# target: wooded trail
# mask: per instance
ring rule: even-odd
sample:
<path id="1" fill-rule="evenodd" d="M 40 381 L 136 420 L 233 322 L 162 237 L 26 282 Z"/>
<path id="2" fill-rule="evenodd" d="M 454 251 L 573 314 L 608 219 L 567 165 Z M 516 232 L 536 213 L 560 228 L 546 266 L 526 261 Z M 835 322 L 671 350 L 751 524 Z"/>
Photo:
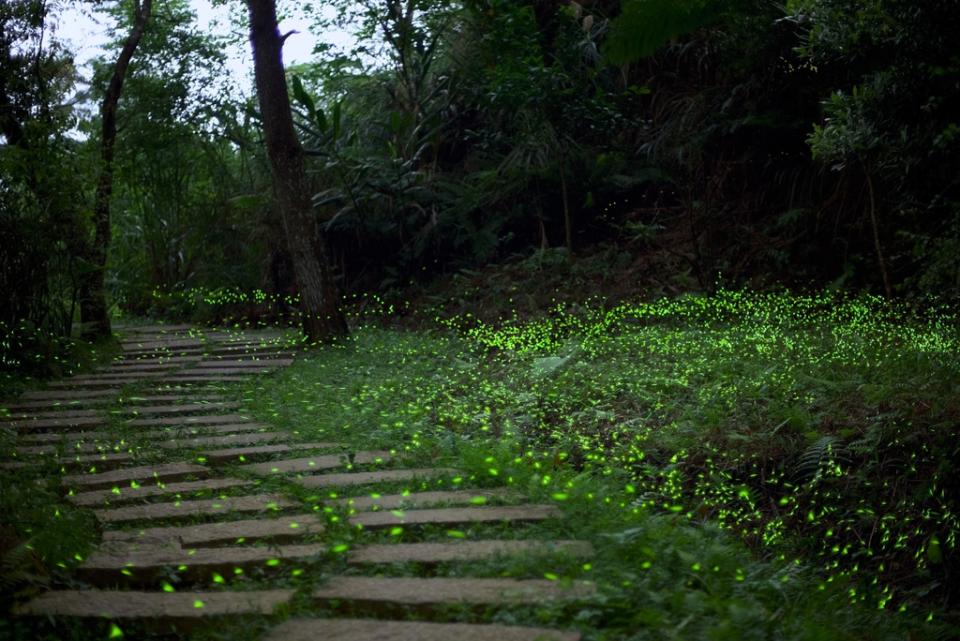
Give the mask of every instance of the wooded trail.
<path id="1" fill-rule="evenodd" d="M 391 450 L 358 450 L 337 442 L 305 442 L 301 435 L 253 419 L 222 388 L 290 366 L 298 351 L 276 331 L 248 331 L 240 334 L 172 325 L 123 328 L 122 355 L 102 371 L 49 384 L 46 390 L 28 392 L 9 408 L 13 414 L 1 427 L 16 433 L 15 458 L 3 465 L 8 468 L 60 468 L 64 502 L 92 511 L 102 536 L 98 546 L 80 564 L 69 581 L 16 606 L 19 617 L 110 619 L 113 637 L 123 636 L 125 626 L 189 635 L 189 629 L 216 617 L 245 617 L 271 641 L 307 639 L 350 640 L 576 641 L 578 632 L 491 623 L 501 607 L 530 605 L 563 607 L 595 598 L 595 586 L 589 581 L 554 581 L 542 578 L 470 578 L 470 565 L 503 555 L 591 557 L 594 550 L 588 541 L 525 538 L 525 525 L 564 517 L 556 505 L 530 504 L 515 488 L 469 488 L 457 469 L 408 465 L 400 442 Z M 485 523 L 509 524 L 509 538 L 485 540 L 453 537 L 445 543 L 383 543 L 383 533 L 405 528 L 462 526 Z M 348 571 L 330 575 L 326 561 L 346 553 Z M 471 612 L 468 623 L 442 623 L 450 609 Z M 435 576 L 438 564 L 456 564 L 457 577 Z M 317 581 L 291 585 L 291 578 L 316 573 Z"/>

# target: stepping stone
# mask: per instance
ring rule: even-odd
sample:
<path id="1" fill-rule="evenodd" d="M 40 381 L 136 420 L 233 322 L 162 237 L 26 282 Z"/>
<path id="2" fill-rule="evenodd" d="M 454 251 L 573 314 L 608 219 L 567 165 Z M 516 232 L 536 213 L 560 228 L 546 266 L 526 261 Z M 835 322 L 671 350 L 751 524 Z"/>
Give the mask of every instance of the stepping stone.
<path id="1" fill-rule="evenodd" d="M 294 595 L 294 590 L 191 592 L 158 592 L 75 590 L 58 590 L 47 592 L 22 605 L 15 607 L 15 615 L 24 615 L 124 619 L 180 619 L 193 620 L 215 616 L 250 614 L 270 615 L 278 606 L 288 603 Z"/>
<path id="2" fill-rule="evenodd" d="M 303 443 L 268 445 L 240 448 L 230 448 L 202 451 L 201 455 L 210 463 L 220 463 L 269 454 L 284 453 L 314 449 L 327 449 L 340 447 L 342 444 L 326 442 L 317 442 L 313 443 Z M 249 466 L 241 466 L 242 469 Z"/>
<path id="3" fill-rule="evenodd" d="M 38 433 L 31 433 L 20 435 L 17 442 L 26 444 L 47 443 L 56 443 L 65 442 L 65 447 L 70 448 L 76 443 L 82 443 L 88 440 L 100 440 L 106 442 L 110 440 L 114 440 L 118 438 L 116 434 L 100 431 L 78 431 L 65 434 L 60 432 Z"/>
<path id="4" fill-rule="evenodd" d="M 113 450 L 113 446 L 103 443 L 89 442 L 76 442 L 63 445 L 63 450 L 65 454 L 71 454 L 75 453 L 80 454 L 101 452 L 99 453 L 107 453 Z M 45 455 L 58 454 L 61 449 L 58 445 L 36 445 L 34 446 L 25 446 L 16 448 L 15 453 L 18 456 Z"/>
<path id="5" fill-rule="evenodd" d="M 219 367 L 195 368 L 178 372 L 177 378 L 203 378 L 213 376 L 230 376 L 237 375 L 248 376 L 271 371 L 278 368 L 272 366 L 259 364 L 255 367 Z M 164 380 L 170 380 L 169 378 Z"/>
<path id="6" fill-rule="evenodd" d="M 166 503 L 157 503 L 109 509 L 94 510 L 95 517 L 102 523 L 117 523 L 140 520 L 170 519 L 197 516 L 207 516 L 217 514 L 256 512 L 294 507 L 299 504 L 280 495 L 272 494 L 182 501 Z"/>
<path id="7" fill-rule="evenodd" d="M 215 402 L 213 403 L 195 403 L 179 405 L 128 406 L 123 407 L 118 413 L 124 414 L 143 415 L 172 414 L 188 414 L 207 411 L 231 409 L 236 409 L 242 406 L 239 402 Z"/>
<path id="8" fill-rule="evenodd" d="M 6 427 L 11 427 L 19 431 L 31 431 L 72 430 L 85 427 L 98 427 L 105 426 L 107 422 L 103 417 L 97 416 L 91 416 L 87 417 L 47 418 L 44 419 L 5 421 L 2 425 Z"/>
<path id="9" fill-rule="evenodd" d="M 178 363 L 153 362 L 146 360 L 141 361 L 122 361 L 114 364 L 104 369 L 99 370 L 99 372 L 108 374 L 127 373 L 154 372 L 162 372 L 180 368 L 182 365 Z"/>
<path id="10" fill-rule="evenodd" d="M 132 349 L 124 350 L 124 357 L 128 359 L 142 360 L 151 359 L 167 359 L 177 357 L 194 357 L 198 359 L 203 357 L 205 350 L 201 347 L 173 347 L 175 348 Z"/>
<path id="11" fill-rule="evenodd" d="M 267 359 L 293 359 L 297 356 L 298 352 L 294 350 L 287 350 L 271 348 L 248 351 L 233 350 L 225 351 L 218 351 L 216 350 L 205 357 L 205 362 L 219 362 L 231 360 L 239 363 Z"/>
<path id="12" fill-rule="evenodd" d="M 347 576 L 339 576 L 333 578 L 312 594 L 315 601 L 325 605 L 333 605 L 337 603 L 359 609 L 373 608 L 378 606 L 392 609 L 412 607 L 428 608 L 453 605 L 481 605 L 542 604 L 549 601 L 580 600 L 593 596 L 596 592 L 594 584 L 586 581 L 563 582 L 544 580 L 526 580 L 491 578 L 390 578 Z"/>
<path id="13" fill-rule="evenodd" d="M 537 521 L 560 517 L 562 513 L 557 507 L 550 505 L 518 505 L 516 506 L 497 506 L 427 509 L 404 511 L 396 510 L 392 511 L 362 512 L 349 517 L 349 524 L 362 526 L 367 529 L 379 529 L 401 525 L 451 525 L 510 521 L 515 523 Z"/>
<path id="14" fill-rule="evenodd" d="M 115 327 L 116 331 L 126 334 L 173 334 L 190 331 L 190 330 L 196 328 L 192 325 L 186 324 L 165 324 L 161 325 L 119 325 Z"/>
<path id="15" fill-rule="evenodd" d="M 10 462 L 0 463 L 0 470 L 17 471 L 29 469 L 38 467 L 35 462 L 12 461 Z"/>
<path id="16" fill-rule="evenodd" d="M 352 497 L 336 500 L 333 504 L 347 506 L 359 511 L 367 511 L 378 508 L 391 510 L 403 507 L 411 508 L 432 506 L 440 503 L 463 504 L 481 504 L 487 500 L 495 498 L 507 498 L 517 496 L 515 492 L 507 488 L 461 490 L 451 491 L 433 491 L 414 493 Z"/>
<path id="17" fill-rule="evenodd" d="M 31 412 L 35 410 L 51 410 L 51 413 L 62 412 L 69 416 L 72 411 L 84 411 L 83 408 L 97 407 L 102 408 L 113 403 L 115 399 L 109 398 L 62 400 L 48 400 L 26 401 L 9 404 L 5 407 L 11 412 Z"/>
<path id="18" fill-rule="evenodd" d="M 75 391 L 63 390 L 34 390 L 23 393 L 20 398 L 35 401 L 48 401 L 65 403 L 71 401 L 83 399 L 103 399 L 116 397 L 120 394 L 120 390 L 117 388 L 108 390 L 79 390 Z"/>
<path id="19" fill-rule="evenodd" d="M 124 347 L 124 352 L 128 352 L 127 347 L 138 350 L 159 349 L 190 348 L 196 348 L 201 349 L 205 346 L 201 340 L 193 338 L 173 337 L 169 339 L 145 339 L 143 340 L 137 339 L 122 341 L 120 346 Z"/>
<path id="20" fill-rule="evenodd" d="M 361 619 L 320 619 L 296 618 L 285 622 L 276 627 L 265 637 L 265 641 L 489 641 L 581 641 L 580 633 L 547 629 L 493 624 L 439 623 L 415 621 L 392 621 Z"/>
<path id="21" fill-rule="evenodd" d="M 199 355 L 189 356 L 156 356 L 152 358 L 138 357 L 132 357 L 125 355 L 119 360 L 114 360 L 110 366 L 123 368 L 155 363 L 165 365 L 181 365 L 200 362 L 204 356 Z"/>
<path id="22" fill-rule="evenodd" d="M 170 403 L 169 407 L 177 407 L 184 403 L 191 404 L 195 404 L 223 402 L 224 398 L 219 395 L 199 395 L 169 394 L 150 394 L 146 395 L 140 395 L 128 396 L 117 400 L 125 404 L 124 409 L 130 403 L 144 404 L 145 403 Z"/>
<path id="23" fill-rule="evenodd" d="M 168 495 L 185 494 L 202 491 L 213 491 L 231 488 L 252 486 L 252 482 L 240 479 L 224 478 L 226 479 L 209 479 L 201 481 L 191 481 L 158 485 L 141 485 L 135 488 L 131 486 L 117 486 L 108 490 L 97 490 L 73 494 L 67 497 L 70 502 L 79 506 L 101 506 L 108 503 L 113 504 L 129 502 L 156 496 Z"/>
<path id="24" fill-rule="evenodd" d="M 240 383 L 248 381 L 255 372 L 251 372 L 244 376 L 239 375 L 233 376 L 210 375 L 200 376 L 173 376 L 164 378 L 162 382 L 181 385 L 199 385 L 215 383 Z"/>
<path id="25" fill-rule="evenodd" d="M 84 474 L 64 476 L 62 480 L 64 486 L 72 486 L 85 490 L 91 490 L 111 488 L 117 486 L 129 485 L 131 481 L 143 484 L 150 484 L 161 483 L 183 480 L 191 476 L 202 478 L 207 477 L 211 471 L 207 468 L 199 465 L 186 463 L 173 463 L 158 465 L 129 468 L 97 474 Z"/>
<path id="26" fill-rule="evenodd" d="M 192 416 L 185 416 L 154 418 L 135 419 L 126 421 L 126 425 L 131 426 L 148 426 L 152 427 L 161 426 L 190 425 L 210 425 L 232 423 L 239 423 L 252 421 L 252 417 L 236 414 L 220 414 L 216 415 Z"/>
<path id="27" fill-rule="evenodd" d="M 301 472 L 309 472 L 342 467 L 348 464 L 348 456 L 344 453 L 334 455 L 322 455 L 293 459 L 275 461 L 241 466 L 240 469 L 251 473 L 264 475 L 277 474 L 287 474 Z M 356 453 L 353 459 L 354 464 L 381 463 L 392 460 L 392 455 L 385 451 L 361 451 Z M 303 444 L 302 449 L 306 449 L 309 444 Z"/>
<path id="28" fill-rule="evenodd" d="M 382 471 L 311 475 L 295 479 L 296 483 L 306 488 L 339 487 L 425 479 L 441 476 L 454 475 L 459 471 L 448 468 L 421 468 L 419 469 L 387 470 Z"/>
<path id="29" fill-rule="evenodd" d="M 151 579 L 164 572 L 166 568 L 175 567 L 182 574 L 192 577 L 203 577 L 213 571 L 229 572 L 238 567 L 247 568 L 266 565 L 272 567 L 278 565 L 280 561 L 304 560 L 326 554 L 329 547 L 325 544 L 291 545 L 283 546 L 273 545 L 269 547 L 183 548 L 175 544 L 159 545 L 142 545 L 117 542 L 104 545 L 88 557 L 77 569 L 85 580 L 96 583 L 107 583 L 119 574 L 135 579 Z"/>
<path id="30" fill-rule="evenodd" d="M 259 360 L 217 360 L 209 361 L 205 360 L 189 371 L 194 372 L 209 370 L 209 369 L 220 370 L 225 368 L 242 370 L 263 368 L 270 367 L 287 367 L 293 363 L 294 359 L 263 359 Z"/>
<path id="31" fill-rule="evenodd" d="M 290 438 L 290 434 L 286 432 L 255 432 L 232 435 L 202 437 L 187 439 L 180 439 L 156 443 L 154 446 L 165 449 L 176 449 L 187 448 L 191 449 L 201 447 L 223 445 L 248 445 L 272 441 L 282 438 Z"/>
<path id="32" fill-rule="evenodd" d="M 136 432 L 137 437 L 146 439 L 179 438 L 217 434 L 252 433 L 256 433 L 274 429 L 269 424 L 250 422 L 248 423 L 216 425 L 178 426 L 173 426 L 155 430 L 146 430 Z"/>
<path id="33" fill-rule="evenodd" d="M 126 373 L 102 373 L 78 376 L 51 382 L 51 386 L 61 386 L 96 384 L 101 386 L 114 384 L 117 385 L 126 385 L 156 379 L 163 375 L 163 372 L 130 372 Z"/>
<path id="34" fill-rule="evenodd" d="M 519 556 L 541 556 L 559 553 L 582 558 L 592 557 L 594 553 L 592 545 L 586 541 L 562 540 L 558 541 L 522 540 L 480 540 L 443 543 L 424 543 L 369 545 L 358 548 L 349 554 L 348 563 L 354 565 L 416 562 L 430 564 L 449 562 L 479 561 L 488 560 L 502 555 Z"/>
<path id="35" fill-rule="evenodd" d="M 60 410 L 40 411 L 36 411 L 28 413 L 19 413 L 0 419 L 0 426 L 6 425 L 9 422 L 14 422 L 20 420 L 31 420 L 57 418 L 63 419 L 74 418 L 78 418 L 99 417 L 103 416 L 103 411 L 92 409 L 69 409 L 65 408 Z"/>
<path id="36" fill-rule="evenodd" d="M 162 527 L 146 528 L 131 532 L 112 530 L 105 531 L 102 539 L 106 542 L 124 542 L 155 545 L 174 542 L 185 548 L 214 547 L 241 542 L 250 542 L 263 539 L 280 540 L 290 540 L 324 532 L 324 520 L 316 514 L 309 513 L 297 515 L 287 515 L 272 519 L 266 518 L 219 522 L 181 527 Z"/>
<path id="37" fill-rule="evenodd" d="M 97 452 L 93 454 L 72 454 L 68 452 L 52 461 L 60 467 L 95 467 L 102 470 L 110 470 L 134 460 L 134 456 L 128 452 Z M 25 465 L 44 465 L 48 463 L 47 456 L 56 455 L 56 447 L 52 453 L 47 451 L 39 452 L 29 452 L 30 448 L 17 449 L 17 454 L 23 454 L 43 457 L 38 460 L 23 461 L 13 464 L 14 468 L 20 469 Z"/>
<path id="38" fill-rule="evenodd" d="M 57 389 L 62 388 L 76 388 L 81 389 L 86 388 L 92 390 L 99 388 L 113 388 L 117 386 L 132 385 L 150 380 L 152 379 L 145 374 L 136 377 L 126 378 L 112 376 L 108 378 L 98 378 L 75 380 L 66 380 L 54 381 L 47 383 L 48 387 Z"/>
<path id="39" fill-rule="evenodd" d="M 135 460 L 134 456 L 127 452 L 82 454 L 73 456 L 67 455 L 55 459 L 56 464 L 60 467 L 69 468 L 88 467 L 103 470 L 113 469 Z M 46 461 L 31 461 L 36 464 L 41 463 Z"/>

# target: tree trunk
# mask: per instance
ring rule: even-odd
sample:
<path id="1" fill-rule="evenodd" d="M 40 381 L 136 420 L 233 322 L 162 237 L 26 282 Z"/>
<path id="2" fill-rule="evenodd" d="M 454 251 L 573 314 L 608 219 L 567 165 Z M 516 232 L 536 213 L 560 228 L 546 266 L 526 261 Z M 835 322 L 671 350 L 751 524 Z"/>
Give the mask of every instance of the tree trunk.
<path id="1" fill-rule="evenodd" d="M 247 0 L 250 18 L 250 37 L 253 50 L 255 80 L 265 139 L 284 230 L 300 295 L 304 331 L 310 342 L 327 342 L 348 334 L 346 321 L 338 307 L 338 295 L 332 278 L 326 250 L 313 212 L 311 192 L 305 168 L 303 151 L 294 129 L 282 58 L 282 48 L 285 36 L 279 35 L 275 0 Z"/>
<path id="2" fill-rule="evenodd" d="M 116 62 L 101 108 L 102 128 L 101 155 L 101 172 L 98 179 L 93 213 L 95 232 L 93 243 L 88 246 L 85 257 L 88 263 L 87 269 L 80 277 L 79 290 L 80 312 L 84 338 L 99 338 L 112 335 L 104 283 L 107 255 L 111 238 L 110 219 L 110 210 L 113 182 L 113 165 L 116 136 L 116 113 L 126 73 L 133 55 L 140 41 L 151 13 L 152 0 L 135 0 L 133 25 Z"/>

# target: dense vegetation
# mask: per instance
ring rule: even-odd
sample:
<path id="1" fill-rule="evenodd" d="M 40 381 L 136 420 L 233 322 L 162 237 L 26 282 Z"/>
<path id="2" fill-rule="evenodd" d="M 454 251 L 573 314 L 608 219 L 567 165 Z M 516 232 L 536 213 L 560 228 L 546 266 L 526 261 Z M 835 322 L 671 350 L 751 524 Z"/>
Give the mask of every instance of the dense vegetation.
<path id="1" fill-rule="evenodd" d="M 616 518 L 638 564 L 654 562 L 647 540 L 669 530 L 687 543 L 655 554 L 680 564 L 705 535 L 687 525 L 707 521 L 725 528 L 717 555 L 746 559 L 730 532 L 775 566 L 728 566 L 709 603 L 665 591 L 673 565 L 655 579 L 631 577 L 639 601 L 659 594 L 672 627 L 693 613 L 706 631 L 713 617 L 740 622 L 716 638 L 740 638 L 771 613 L 779 589 L 795 623 L 820 612 L 795 638 L 855 638 L 878 607 L 939 620 L 957 608 L 959 366 L 956 302 L 960 289 L 960 13 L 950 0 L 731 0 L 330 0 L 332 12 L 301 6 L 320 34 L 339 26 L 357 31 L 354 50 L 319 45 L 313 61 L 288 67 L 286 79 L 314 206 L 306 236 L 329 255 L 330 274 L 357 331 L 356 343 L 328 348 L 253 399 L 266 411 L 304 425 L 316 411 L 363 429 L 397 430 L 452 453 L 460 441 L 504 440 L 503 450 L 484 452 L 506 469 L 530 455 L 551 473 L 515 472 L 552 495 L 583 501 L 578 487 L 599 483 L 634 516 Z M 208 323 L 298 323 L 302 288 L 265 135 L 263 103 L 222 72 L 229 38 L 203 33 L 187 0 L 156 0 L 125 75 L 112 165 L 103 163 L 103 105 L 141 2 L 90 2 L 116 27 L 114 42 L 94 66 L 87 95 L 74 96 L 81 71 L 53 27 L 66 3 L 12 0 L 0 4 L 0 371 L 5 390 L 69 371 L 110 351 L 109 343 L 80 343 L 91 274 L 103 275 L 112 316 L 145 316 Z M 348 382 L 349 397 L 325 396 L 305 410 L 283 402 L 299 396 L 296 375 L 312 385 L 335 375 Z M 112 176 L 107 247 L 97 203 L 106 174 Z M 828 628 L 838 593 L 854 608 L 842 631 Z M 41 556 L 66 567 L 75 551 L 55 542 Z M 638 513 L 659 515 L 642 528 L 629 521 Z M 890 635 L 901 623 L 881 616 Z"/>

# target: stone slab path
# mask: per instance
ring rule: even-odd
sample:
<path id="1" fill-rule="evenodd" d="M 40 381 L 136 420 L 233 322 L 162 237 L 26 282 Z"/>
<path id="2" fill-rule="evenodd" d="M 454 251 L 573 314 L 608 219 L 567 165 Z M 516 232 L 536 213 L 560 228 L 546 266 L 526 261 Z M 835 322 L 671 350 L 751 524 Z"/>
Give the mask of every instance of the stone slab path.
<path id="1" fill-rule="evenodd" d="M 274 616 L 263 638 L 269 641 L 327 640 L 337 641 L 580 641 L 578 631 L 495 624 L 488 619 L 499 608 L 590 602 L 597 593 L 591 582 L 555 582 L 536 575 L 518 578 L 471 576 L 472 567 L 507 557 L 588 559 L 595 553 L 589 542 L 570 540 L 543 540 L 525 531 L 537 523 L 565 518 L 556 506 L 529 503 L 516 489 L 460 487 L 457 469 L 411 465 L 398 450 L 351 450 L 339 441 L 310 442 L 245 413 L 243 403 L 224 394 L 224 387 L 293 366 L 300 353 L 295 339 L 277 330 L 235 333 L 176 325 L 122 327 L 122 355 L 95 373 L 53 382 L 4 406 L 11 412 L 0 427 L 15 442 L 0 461 L 0 467 L 26 472 L 59 469 L 64 501 L 91 514 L 100 527 L 100 543 L 74 570 L 69 581 L 16 604 L 13 615 L 51 620 L 104 619 L 176 626 L 185 633 L 194 625 L 226 615 Z M 389 542 L 396 532 L 443 532 L 447 528 L 489 527 L 507 525 L 510 538 L 466 538 L 441 541 Z M 430 621 L 453 607 L 479 613 L 468 623 Z M 322 616 L 275 619 L 293 603 L 308 604 Z M 236 589 L 223 576 L 241 577 L 253 574 L 265 589 Z M 298 590 L 290 589 L 289 573 L 314 572 L 319 579 Z M 420 575 L 426 568 L 458 567 L 458 578 Z M 402 576 L 380 576 L 386 568 L 411 568 Z M 338 557 L 343 570 L 331 576 L 327 566 Z M 403 620 L 414 613 L 423 620 Z"/>

